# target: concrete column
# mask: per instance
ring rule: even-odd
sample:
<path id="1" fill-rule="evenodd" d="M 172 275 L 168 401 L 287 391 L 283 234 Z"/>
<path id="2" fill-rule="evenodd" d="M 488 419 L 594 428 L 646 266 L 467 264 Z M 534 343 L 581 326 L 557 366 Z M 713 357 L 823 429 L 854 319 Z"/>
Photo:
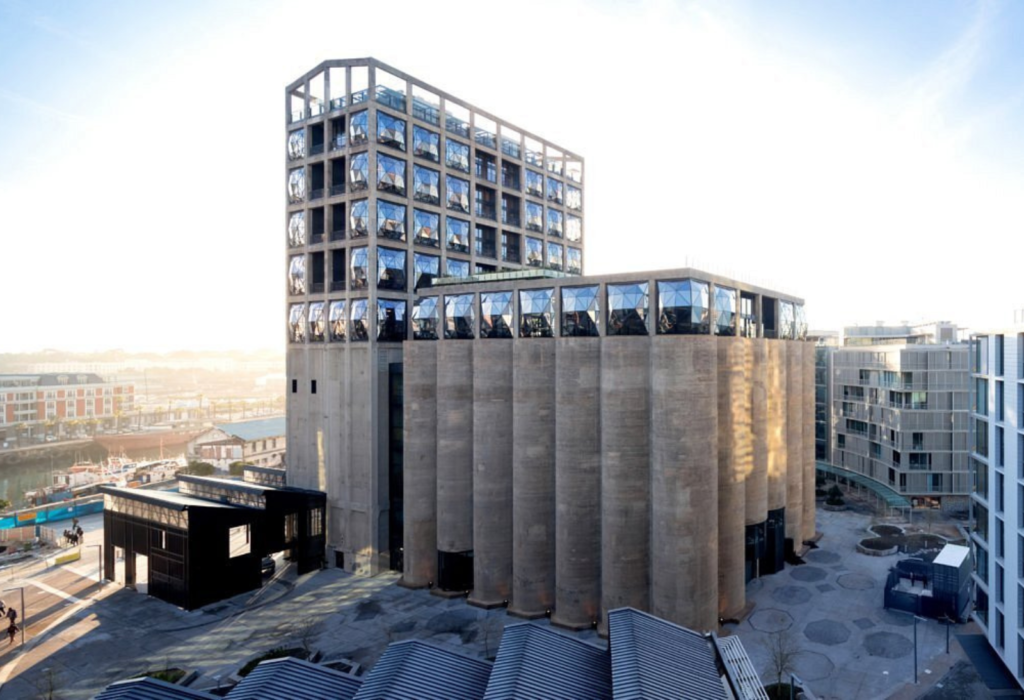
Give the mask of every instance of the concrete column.
<path id="1" fill-rule="evenodd" d="M 718 339 L 713 336 L 657 336 L 651 340 L 651 545 L 651 613 L 698 631 L 717 630 L 719 602 L 718 595 L 718 385 L 717 367 Z"/>
<path id="2" fill-rule="evenodd" d="M 721 617 L 732 618 L 739 614 L 746 605 L 744 573 L 745 551 L 746 480 L 753 470 L 753 436 L 751 415 L 752 341 L 738 337 L 722 337 L 717 339 L 718 419 L 718 583 L 719 594 L 718 610 Z"/>
<path id="3" fill-rule="evenodd" d="M 404 519 L 403 543 L 404 553 L 403 585 L 411 587 L 423 587 L 437 580 L 437 443 L 437 407 L 436 400 L 437 378 L 437 343 L 424 341 L 405 343 L 403 391 L 404 395 L 404 457 L 403 483 Z"/>
<path id="4" fill-rule="evenodd" d="M 812 540 L 816 534 L 816 510 L 815 491 L 816 479 L 815 456 L 815 365 L 816 361 L 814 344 L 804 342 L 803 349 L 804 356 L 803 365 L 803 397 L 804 403 L 802 427 L 803 439 L 802 443 L 803 459 L 803 489 L 802 540 Z"/>
<path id="5" fill-rule="evenodd" d="M 750 341 L 751 351 L 748 360 L 751 372 L 750 397 L 753 449 L 750 472 L 745 481 L 745 525 L 763 524 L 767 519 L 768 501 L 768 420 L 767 383 L 768 372 L 767 341 L 761 337 Z"/>
<path id="6" fill-rule="evenodd" d="M 767 340 L 768 373 L 767 380 L 767 393 L 768 423 L 767 427 L 768 449 L 768 510 L 772 511 L 787 508 L 787 427 L 786 377 L 787 363 L 785 342 L 777 340 Z"/>
<path id="7" fill-rule="evenodd" d="M 514 341 L 513 356 L 513 590 L 509 612 L 526 617 L 540 617 L 555 606 L 555 341 L 551 339 L 518 339 Z"/>
<path id="8" fill-rule="evenodd" d="M 638 337 L 606 337 L 601 340 L 601 492 L 602 612 L 598 627 L 607 632 L 607 611 L 626 606 L 649 611 L 650 557 L 650 529 L 649 436 L 650 340 Z"/>
<path id="9" fill-rule="evenodd" d="M 595 338 L 561 338 L 557 341 L 556 362 L 556 600 L 552 623 L 578 629 L 590 627 L 600 617 L 601 589 L 601 531 L 600 516 L 601 496 L 600 387 L 600 341 Z"/>
<path id="10" fill-rule="evenodd" d="M 465 340 L 450 340 L 437 343 L 437 550 L 445 552 L 461 552 L 473 549 L 473 401 L 473 343 Z"/>
<path id="11" fill-rule="evenodd" d="M 803 436 L 802 428 L 803 420 L 803 341 L 788 340 L 783 343 L 786 348 L 786 408 L 787 412 L 786 429 L 787 472 L 786 485 L 786 537 L 793 540 L 794 550 L 799 551 L 802 547 L 803 483 L 803 473 L 804 469 L 802 444 Z"/>
<path id="12" fill-rule="evenodd" d="M 468 602 L 483 607 L 494 607 L 506 603 L 512 596 L 512 535 L 513 471 L 512 467 L 513 401 L 513 340 L 481 339 L 473 342 L 473 505 L 474 587 Z"/>

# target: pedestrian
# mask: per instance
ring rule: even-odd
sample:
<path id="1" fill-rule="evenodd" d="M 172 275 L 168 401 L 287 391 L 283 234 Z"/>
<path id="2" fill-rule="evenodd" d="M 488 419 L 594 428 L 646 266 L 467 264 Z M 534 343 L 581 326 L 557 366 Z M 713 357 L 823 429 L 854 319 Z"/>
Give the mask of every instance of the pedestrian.
<path id="1" fill-rule="evenodd" d="M 13 622 L 11 622 L 7 630 L 7 633 L 9 637 L 9 645 L 14 643 L 17 634 L 19 630 L 18 626 Z"/>
<path id="2" fill-rule="evenodd" d="M 12 606 L 7 609 L 6 615 L 11 625 L 15 625 L 18 615 L 17 610 Z"/>
<path id="3" fill-rule="evenodd" d="M 5 602 L 1 599 L 0 600 L 0 616 L 5 616 L 6 614 L 6 606 Z"/>
<path id="4" fill-rule="evenodd" d="M 76 532 L 78 541 L 82 541 L 83 539 L 83 531 L 81 527 L 77 526 Z"/>

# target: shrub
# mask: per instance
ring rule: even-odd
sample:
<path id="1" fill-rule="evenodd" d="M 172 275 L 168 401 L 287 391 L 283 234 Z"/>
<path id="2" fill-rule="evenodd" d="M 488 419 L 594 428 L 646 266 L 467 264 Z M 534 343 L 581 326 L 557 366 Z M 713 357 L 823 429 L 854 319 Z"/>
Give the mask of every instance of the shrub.
<path id="1" fill-rule="evenodd" d="M 826 505 L 839 506 L 846 504 L 843 498 L 842 492 L 837 485 L 833 485 L 827 493 Z"/>

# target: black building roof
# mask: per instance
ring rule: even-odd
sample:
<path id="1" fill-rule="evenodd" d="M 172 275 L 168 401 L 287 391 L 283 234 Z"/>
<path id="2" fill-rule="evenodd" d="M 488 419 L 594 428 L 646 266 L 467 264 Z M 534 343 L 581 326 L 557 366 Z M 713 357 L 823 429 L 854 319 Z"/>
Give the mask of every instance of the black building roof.
<path id="1" fill-rule="evenodd" d="M 110 486 L 101 486 L 99 490 L 103 493 L 125 498 L 180 511 L 195 507 L 241 510 L 253 510 L 245 507 L 198 498 L 171 491 L 161 491 L 123 488 Z"/>

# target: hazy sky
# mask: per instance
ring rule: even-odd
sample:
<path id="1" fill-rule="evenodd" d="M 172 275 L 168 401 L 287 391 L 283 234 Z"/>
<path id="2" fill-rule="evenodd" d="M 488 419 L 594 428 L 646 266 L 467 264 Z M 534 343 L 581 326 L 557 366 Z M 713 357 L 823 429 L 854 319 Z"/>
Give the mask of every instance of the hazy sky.
<path id="1" fill-rule="evenodd" d="M 324 59 L 371 55 L 585 156 L 586 270 L 592 273 L 695 265 L 804 296 L 812 328 L 835 328 L 848 323 L 946 318 L 975 328 L 1008 324 L 1024 302 L 1024 2 L 844 1 L 423 2 L 112 1 L 0 0 L 0 352 L 58 347 L 72 350 L 282 347 L 285 339 L 285 163 L 284 86 Z"/>

